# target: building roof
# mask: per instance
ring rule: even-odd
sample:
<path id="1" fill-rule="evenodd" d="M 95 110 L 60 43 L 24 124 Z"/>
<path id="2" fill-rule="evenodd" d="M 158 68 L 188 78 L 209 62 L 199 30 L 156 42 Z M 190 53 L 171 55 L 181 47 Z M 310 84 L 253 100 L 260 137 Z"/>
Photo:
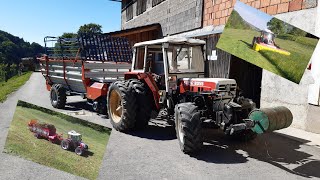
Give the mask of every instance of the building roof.
<path id="1" fill-rule="evenodd" d="M 133 46 L 136 47 L 150 45 L 162 44 L 163 43 L 177 44 L 181 44 L 198 45 L 204 45 L 205 43 L 205 41 L 197 39 L 188 38 L 184 37 L 166 37 L 164 38 L 155 40 L 140 42 L 141 43 L 137 43 Z"/>

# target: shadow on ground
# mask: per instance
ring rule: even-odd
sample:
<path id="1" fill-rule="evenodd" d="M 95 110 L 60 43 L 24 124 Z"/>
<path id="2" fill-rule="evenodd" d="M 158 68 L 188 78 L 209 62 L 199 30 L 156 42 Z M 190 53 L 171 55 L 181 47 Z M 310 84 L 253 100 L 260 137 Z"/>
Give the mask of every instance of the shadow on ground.
<path id="1" fill-rule="evenodd" d="M 87 101 L 79 101 L 77 102 L 68 102 L 65 107 L 64 110 L 77 112 L 78 111 L 85 110 L 89 111 L 93 113 L 95 113 L 101 117 L 101 118 L 106 119 L 108 118 L 108 116 L 104 114 L 100 114 L 96 112 L 91 108 L 93 107 L 88 104 L 87 105 Z"/>
<path id="2" fill-rule="evenodd" d="M 305 152 L 306 148 L 312 152 L 317 152 L 318 148 L 319 147 L 306 145 L 309 141 L 300 139 L 298 140 L 274 133 L 260 135 L 254 140 L 250 142 L 239 142 L 226 137 L 221 131 L 212 129 L 204 129 L 205 141 L 203 150 L 191 156 L 195 158 L 209 163 L 226 164 L 235 164 L 248 162 L 250 158 L 271 164 L 290 173 L 300 176 L 309 178 L 314 177 L 320 178 L 320 160 L 313 158 L 314 154 Z M 146 129 L 128 133 L 130 135 L 148 139 L 159 140 L 171 140 L 176 139 L 176 136 L 174 126 L 171 126 L 162 121 L 152 120 Z M 74 103 L 68 103 L 67 107 L 71 111 L 77 111 L 84 109 L 93 112 L 90 106 L 84 102 L 76 102 Z"/>
<path id="3" fill-rule="evenodd" d="M 252 49 L 252 44 L 250 44 L 242 40 L 238 40 L 240 41 L 248 46 L 248 48 Z"/>
<path id="4" fill-rule="evenodd" d="M 150 121 L 149 124 L 145 129 L 128 133 L 129 134 L 133 136 L 135 136 L 148 139 L 157 140 L 171 140 L 176 139 L 175 129 L 174 126 L 171 126 L 164 122 L 153 120 Z"/>
<path id="5" fill-rule="evenodd" d="M 305 152 L 301 149 L 301 146 L 306 146 L 309 148 L 318 148 L 304 145 L 310 141 L 302 140 L 303 139 L 297 140 L 274 133 L 260 135 L 254 140 L 250 142 L 241 142 L 226 137 L 223 133 L 218 130 L 210 129 L 204 129 L 205 141 L 203 149 L 198 153 L 190 156 L 209 163 L 226 164 L 231 164 L 246 163 L 251 158 L 274 165 L 275 166 L 290 173 L 307 178 L 316 177 L 320 178 L 320 160 L 312 158 L 313 155 Z M 173 126 L 161 126 L 150 123 L 148 127 L 144 130 L 129 134 L 131 135 L 143 138 L 158 140 L 171 140 L 176 138 L 175 131 Z"/>

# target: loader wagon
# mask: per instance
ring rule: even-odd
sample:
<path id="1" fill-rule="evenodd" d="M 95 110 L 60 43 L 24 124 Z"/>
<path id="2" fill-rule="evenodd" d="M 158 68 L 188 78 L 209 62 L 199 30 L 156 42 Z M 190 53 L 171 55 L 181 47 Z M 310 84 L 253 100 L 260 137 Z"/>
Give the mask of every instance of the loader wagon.
<path id="1" fill-rule="evenodd" d="M 41 65 L 41 71 L 46 80 L 46 86 L 48 91 L 50 91 L 50 98 L 52 106 L 56 108 L 62 109 L 65 107 L 67 96 L 79 95 L 88 100 L 87 102 L 92 106 L 94 110 L 100 113 L 106 113 L 106 97 L 108 88 L 112 82 L 123 79 L 125 73 L 131 68 L 132 53 L 127 39 L 123 38 L 116 38 L 101 34 L 97 35 L 91 34 L 82 34 L 77 37 L 73 38 L 52 37 L 48 36 L 44 38 L 46 53 L 38 59 Z"/>

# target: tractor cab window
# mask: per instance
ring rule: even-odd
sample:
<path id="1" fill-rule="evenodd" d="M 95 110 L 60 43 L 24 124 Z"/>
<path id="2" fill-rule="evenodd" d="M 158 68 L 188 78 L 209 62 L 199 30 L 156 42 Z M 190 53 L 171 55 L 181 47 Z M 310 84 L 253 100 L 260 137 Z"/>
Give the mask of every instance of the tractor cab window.
<path id="1" fill-rule="evenodd" d="M 81 141 L 81 136 L 71 136 L 71 139 L 74 141 Z"/>
<path id="2" fill-rule="evenodd" d="M 261 31 L 261 33 L 262 41 L 267 44 L 273 44 L 274 42 L 274 38 L 275 38 L 274 34 L 269 32 Z"/>
<path id="3" fill-rule="evenodd" d="M 144 61 L 145 47 L 137 47 L 136 50 L 135 58 L 135 62 L 134 69 L 137 70 L 141 70 L 143 69 Z"/>
<path id="4" fill-rule="evenodd" d="M 168 53 L 169 69 L 169 73 L 176 73 L 195 72 L 203 72 L 204 70 L 204 61 L 203 54 L 201 46 L 172 46 L 168 48 Z"/>

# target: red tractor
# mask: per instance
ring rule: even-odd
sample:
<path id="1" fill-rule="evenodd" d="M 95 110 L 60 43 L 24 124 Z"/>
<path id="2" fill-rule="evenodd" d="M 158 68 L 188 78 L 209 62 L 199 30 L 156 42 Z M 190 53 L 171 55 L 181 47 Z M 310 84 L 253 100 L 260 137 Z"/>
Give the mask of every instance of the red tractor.
<path id="1" fill-rule="evenodd" d="M 60 135 L 56 133 L 56 129 L 54 125 L 50 124 L 42 123 L 38 123 L 37 120 L 32 120 L 28 123 L 28 127 L 31 132 L 33 132 L 35 137 L 39 139 L 42 138 L 46 139 L 53 143 L 57 144 L 61 144 L 60 143 L 63 138 L 62 139 L 62 134 Z"/>
<path id="2" fill-rule="evenodd" d="M 83 142 L 82 141 L 82 135 L 73 130 L 68 132 L 68 138 L 61 141 L 61 148 L 65 150 L 74 150 L 76 154 L 81 156 L 82 155 L 86 152 L 88 151 L 88 145 L 87 145 Z"/>
<path id="3" fill-rule="evenodd" d="M 166 120 L 172 124 L 175 124 L 177 137 L 182 151 L 186 153 L 192 153 L 201 149 L 203 142 L 203 137 L 202 124 L 207 123 L 215 124 L 212 126 L 223 130 L 225 134 L 247 140 L 254 139 L 257 134 L 287 127 L 292 123 L 292 114 L 287 108 L 283 107 L 268 109 L 256 109 L 255 103 L 250 99 L 240 96 L 237 90 L 237 84 L 234 79 L 214 78 L 204 78 L 205 50 L 205 42 L 201 40 L 183 38 L 179 38 L 165 37 L 167 38 L 156 40 L 143 42 L 135 44 L 133 48 L 133 54 L 132 67 L 130 72 L 125 73 L 124 80 L 114 82 L 109 88 L 107 96 L 107 106 L 109 117 L 114 128 L 119 131 L 127 131 L 139 129 L 146 127 L 153 111 L 160 112 L 166 112 L 167 116 Z"/>

